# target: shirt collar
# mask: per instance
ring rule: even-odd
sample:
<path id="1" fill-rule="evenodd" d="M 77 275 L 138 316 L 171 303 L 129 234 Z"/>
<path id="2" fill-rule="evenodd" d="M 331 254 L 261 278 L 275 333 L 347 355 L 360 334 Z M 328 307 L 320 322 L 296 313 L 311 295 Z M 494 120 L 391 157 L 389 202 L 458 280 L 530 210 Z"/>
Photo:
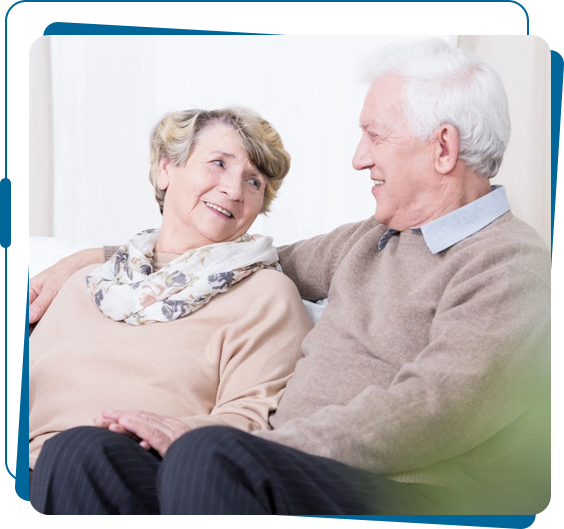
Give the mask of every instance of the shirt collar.
<path id="1" fill-rule="evenodd" d="M 422 235 L 427 246 L 433 254 L 440 253 L 474 234 L 510 210 L 505 188 L 499 185 L 494 185 L 491 192 L 472 202 L 422 226 L 410 228 L 411 233 Z M 393 236 L 399 234 L 398 230 L 388 228 L 379 241 L 378 250 L 382 250 Z"/>

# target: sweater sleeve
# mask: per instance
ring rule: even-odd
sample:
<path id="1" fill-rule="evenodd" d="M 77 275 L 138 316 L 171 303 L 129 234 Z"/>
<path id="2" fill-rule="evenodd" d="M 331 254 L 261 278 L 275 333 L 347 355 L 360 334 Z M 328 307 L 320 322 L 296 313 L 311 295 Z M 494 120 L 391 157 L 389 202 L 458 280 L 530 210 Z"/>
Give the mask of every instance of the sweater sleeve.
<path id="1" fill-rule="evenodd" d="M 106 262 L 119 250 L 119 246 L 105 246 L 103 247 L 104 255 L 104 261 Z"/>
<path id="2" fill-rule="evenodd" d="M 224 343 L 219 366 L 219 384 L 216 403 L 210 414 L 182 418 L 183 422 L 192 428 L 210 425 L 225 425 L 248 431 L 270 428 L 268 420 L 271 412 L 275 410 L 297 362 L 301 357 L 301 343 L 313 324 L 292 282 L 280 272 L 265 269 L 254 274 L 251 288 L 247 289 L 245 306 L 239 308 L 241 315 L 236 324 L 228 326 L 224 333 Z"/>
<path id="3" fill-rule="evenodd" d="M 346 405 L 326 406 L 309 417 L 290 420 L 272 432 L 258 432 L 260 436 L 312 454 L 326 457 L 381 474 L 390 474 L 423 468 L 467 452 L 485 442 L 520 418 L 536 401 L 539 389 L 548 385 L 550 358 L 550 289 L 537 275 L 514 266 L 485 270 L 479 263 L 475 270 L 451 281 L 445 292 L 431 326 L 429 343 L 413 361 L 402 366 L 388 388 L 369 386 Z"/>
<path id="4" fill-rule="evenodd" d="M 341 226 L 328 234 L 318 236 L 289 245 L 278 248 L 280 263 L 284 273 L 295 283 L 302 298 L 313 301 L 327 298 L 333 275 L 340 261 L 357 238 L 376 224 L 373 218 L 367 221 Z"/>

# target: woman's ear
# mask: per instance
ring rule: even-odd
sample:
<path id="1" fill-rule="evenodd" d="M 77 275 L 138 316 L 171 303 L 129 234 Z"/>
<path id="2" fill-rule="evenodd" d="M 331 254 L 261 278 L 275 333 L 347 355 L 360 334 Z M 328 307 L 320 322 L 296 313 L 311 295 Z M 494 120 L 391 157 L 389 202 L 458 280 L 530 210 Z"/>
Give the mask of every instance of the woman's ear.
<path id="1" fill-rule="evenodd" d="M 438 173 L 445 175 L 451 173 L 456 166 L 458 160 L 459 146 L 459 137 L 458 130 L 453 126 L 449 124 L 445 124 L 439 128 L 436 135 L 435 168 Z"/>
<path id="2" fill-rule="evenodd" d="M 170 169 L 172 166 L 168 159 L 164 158 L 160 160 L 159 165 L 157 176 L 157 185 L 159 189 L 163 191 L 167 189 L 170 183 Z"/>

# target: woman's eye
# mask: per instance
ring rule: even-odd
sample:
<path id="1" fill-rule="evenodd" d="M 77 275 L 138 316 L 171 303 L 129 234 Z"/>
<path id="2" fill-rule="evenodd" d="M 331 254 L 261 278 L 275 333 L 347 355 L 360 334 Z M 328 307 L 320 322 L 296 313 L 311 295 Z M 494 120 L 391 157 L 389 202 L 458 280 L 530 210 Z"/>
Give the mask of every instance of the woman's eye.
<path id="1" fill-rule="evenodd" d="M 221 160 L 215 160 L 212 162 L 222 168 L 225 168 L 225 163 Z"/>
<path id="2" fill-rule="evenodd" d="M 260 189 L 261 187 L 261 182 L 257 179 L 253 179 L 255 178 L 248 180 L 250 184 L 254 186 L 256 189 Z"/>

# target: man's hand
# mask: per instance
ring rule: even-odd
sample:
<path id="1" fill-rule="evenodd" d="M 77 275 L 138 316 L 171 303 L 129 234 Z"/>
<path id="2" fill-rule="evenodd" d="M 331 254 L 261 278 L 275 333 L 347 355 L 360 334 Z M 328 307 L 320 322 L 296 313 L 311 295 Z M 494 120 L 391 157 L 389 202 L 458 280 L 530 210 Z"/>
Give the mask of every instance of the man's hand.
<path id="1" fill-rule="evenodd" d="M 103 417 L 95 418 L 93 423 L 97 426 L 106 428 L 117 433 L 120 433 L 140 442 L 139 445 L 146 449 L 154 448 L 163 458 L 172 443 L 177 439 L 190 430 L 190 428 L 178 419 L 141 411 L 113 411 L 107 410 L 103 413 Z"/>
<path id="2" fill-rule="evenodd" d="M 83 250 L 61 260 L 57 263 L 31 279 L 29 283 L 29 324 L 37 322 L 43 315 L 55 297 L 69 277 L 82 268 L 90 264 L 100 263 L 104 263 L 104 254 L 102 248 Z"/>

